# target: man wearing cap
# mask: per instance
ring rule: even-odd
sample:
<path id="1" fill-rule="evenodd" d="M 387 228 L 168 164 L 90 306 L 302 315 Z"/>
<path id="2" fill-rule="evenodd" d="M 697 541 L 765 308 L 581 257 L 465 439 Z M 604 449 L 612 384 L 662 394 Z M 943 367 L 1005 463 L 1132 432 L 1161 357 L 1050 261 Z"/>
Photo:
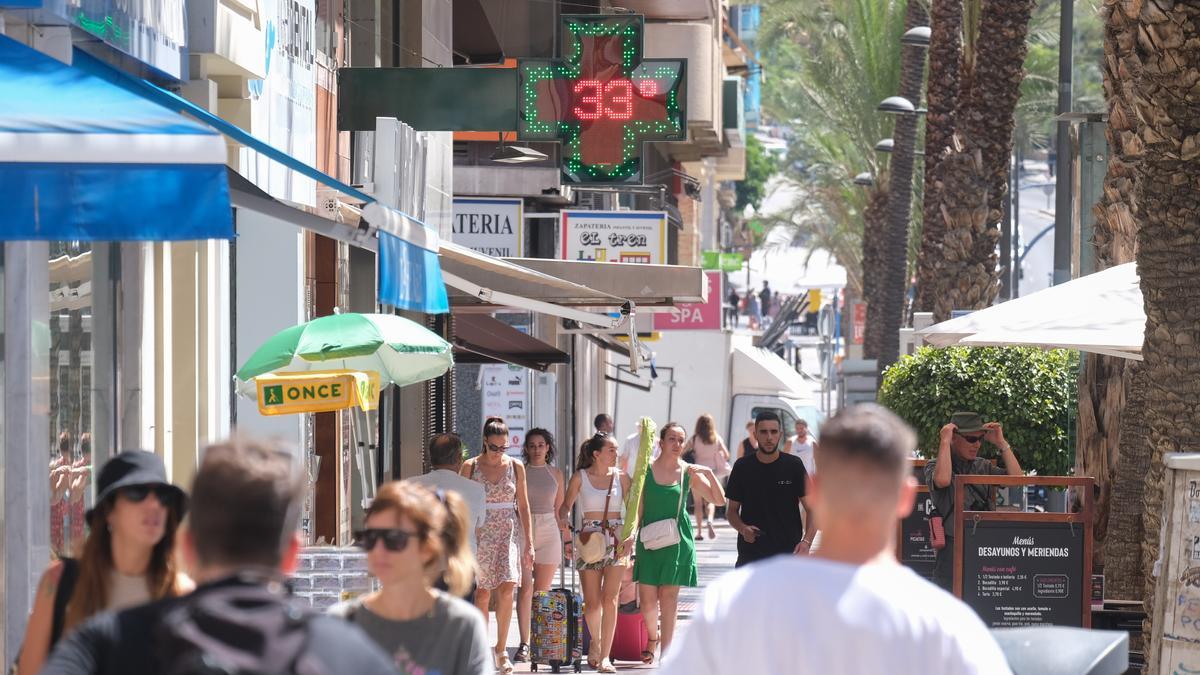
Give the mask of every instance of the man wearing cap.
<path id="1" fill-rule="evenodd" d="M 934 581 L 947 590 L 951 590 L 953 579 L 954 543 L 953 536 L 957 513 L 963 510 L 990 511 L 989 486 L 981 484 L 966 485 L 964 491 L 964 504 L 954 504 L 953 476 L 958 475 L 999 475 L 1022 476 L 1023 472 L 1015 455 L 1004 437 L 1001 424 L 997 422 L 984 423 L 982 416 L 974 412 L 959 412 L 953 414 L 949 423 L 943 426 L 940 433 L 940 445 L 937 458 L 925 465 L 925 477 L 931 499 L 943 522 L 946 535 L 946 546 L 938 551 L 934 571 Z M 984 439 L 999 449 L 1004 468 L 997 467 L 989 460 L 977 457 Z"/>

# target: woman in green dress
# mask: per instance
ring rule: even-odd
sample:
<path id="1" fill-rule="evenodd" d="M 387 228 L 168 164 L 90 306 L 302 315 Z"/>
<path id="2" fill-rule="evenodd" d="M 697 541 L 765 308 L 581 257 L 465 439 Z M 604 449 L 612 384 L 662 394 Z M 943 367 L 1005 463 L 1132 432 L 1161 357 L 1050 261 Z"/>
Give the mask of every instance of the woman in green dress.
<path id="1" fill-rule="evenodd" d="M 719 505 L 725 505 L 725 497 L 720 482 L 710 468 L 683 462 L 681 456 L 687 433 L 680 424 L 672 422 L 664 426 L 660 434 L 661 453 L 653 462 L 645 478 L 639 528 L 663 520 L 674 519 L 678 525 L 679 543 L 655 550 L 647 550 L 639 536 L 633 578 L 639 585 L 640 608 L 650 637 L 641 658 L 645 664 L 653 663 L 656 649 L 661 645 L 661 653 L 665 653 L 671 642 L 676 624 L 679 591 L 682 586 L 697 586 L 696 553 L 692 530 L 686 510 L 683 490 L 690 489 L 695 497 Z"/>

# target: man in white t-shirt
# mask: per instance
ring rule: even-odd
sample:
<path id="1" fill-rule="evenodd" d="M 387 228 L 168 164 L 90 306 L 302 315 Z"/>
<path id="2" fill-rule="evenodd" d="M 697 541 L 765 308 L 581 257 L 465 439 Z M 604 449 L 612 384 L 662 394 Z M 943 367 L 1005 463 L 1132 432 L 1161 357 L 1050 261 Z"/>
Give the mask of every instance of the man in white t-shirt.
<path id="1" fill-rule="evenodd" d="M 483 484 L 460 475 L 459 470 L 463 463 L 463 444 L 460 437 L 453 433 L 445 433 L 434 436 L 429 445 L 431 472 L 409 479 L 432 489 L 452 490 L 458 492 L 468 504 L 470 524 L 468 536 L 472 551 L 477 550 L 476 529 L 483 527 L 486 517 L 486 496 Z"/>
<path id="2" fill-rule="evenodd" d="M 908 457 L 917 442 L 911 429 L 885 408 L 870 404 L 846 408 L 822 427 L 822 439 L 815 452 L 822 471 L 811 476 L 808 496 L 822 528 L 823 547 L 811 557 L 782 556 L 739 569 L 711 584 L 683 639 L 676 642 L 664 661 L 663 675 L 726 675 L 730 673 L 827 674 L 887 673 L 897 675 L 1010 675 L 1005 657 L 981 620 L 968 606 L 899 564 L 894 555 L 897 523 L 913 509 L 916 485 L 908 469 Z"/>
<path id="3" fill-rule="evenodd" d="M 805 419 L 798 419 L 795 423 L 796 435 L 788 440 L 786 450 L 790 454 L 798 457 L 802 460 L 809 475 L 816 474 L 814 454 L 814 438 L 809 434 L 808 423 Z"/>

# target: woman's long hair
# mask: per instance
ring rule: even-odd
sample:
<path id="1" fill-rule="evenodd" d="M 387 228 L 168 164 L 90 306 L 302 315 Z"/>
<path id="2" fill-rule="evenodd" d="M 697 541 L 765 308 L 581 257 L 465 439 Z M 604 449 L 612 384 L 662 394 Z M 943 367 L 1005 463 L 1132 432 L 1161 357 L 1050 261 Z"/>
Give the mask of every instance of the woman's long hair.
<path id="1" fill-rule="evenodd" d="M 482 433 L 485 444 L 488 436 L 501 436 L 507 439 L 509 434 L 509 429 L 503 420 L 498 417 L 492 417 L 486 420 Z"/>
<path id="2" fill-rule="evenodd" d="M 695 431 L 695 436 L 708 444 L 714 444 L 718 441 L 715 427 L 715 421 L 711 414 L 704 413 L 697 419 Z"/>
<path id="3" fill-rule="evenodd" d="M 471 588 L 476 560 L 470 548 L 468 535 L 470 524 L 468 507 L 464 499 L 455 491 L 432 490 L 422 485 L 408 481 L 394 481 L 381 486 L 366 513 L 367 517 L 389 510 L 399 517 L 407 518 L 416 528 L 421 541 L 435 553 L 426 566 L 426 582 L 432 586 L 440 574 L 443 578 L 451 595 L 464 596 Z"/>
<path id="4" fill-rule="evenodd" d="M 556 446 L 555 441 L 552 435 L 548 430 L 541 428 L 533 428 L 526 433 L 522 457 L 526 464 L 530 464 L 530 455 L 529 451 L 530 439 L 535 436 L 539 436 L 543 438 L 548 447 L 545 457 L 545 461 L 547 465 L 552 465 L 556 454 Z"/>
<path id="5" fill-rule="evenodd" d="M 589 469 L 595 462 L 595 454 L 603 449 L 612 439 L 612 435 L 602 432 L 598 432 L 582 444 L 578 456 L 576 470 L 581 471 Z"/>
<path id="6" fill-rule="evenodd" d="M 83 547 L 79 562 L 79 576 L 66 609 L 63 629 L 64 633 L 93 615 L 105 609 L 110 599 L 111 583 L 114 566 L 112 552 L 113 540 L 106 518 L 113 510 L 118 495 L 114 494 L 97 506 L 89 522 L 90 530 Z M 177 596 L 177 567 L 174 555 L 175 539 L 180 519 L 177 507 L 168 507 L 163 537 L 153 548 L 145 576 L 152 600 Z"/>

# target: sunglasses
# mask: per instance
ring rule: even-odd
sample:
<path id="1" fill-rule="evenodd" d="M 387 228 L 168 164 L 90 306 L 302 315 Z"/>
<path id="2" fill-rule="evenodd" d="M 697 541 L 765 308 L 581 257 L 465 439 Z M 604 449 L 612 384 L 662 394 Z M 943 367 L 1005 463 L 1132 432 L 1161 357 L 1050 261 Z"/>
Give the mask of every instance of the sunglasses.
<path id="1" fill-rule="evenodd" d="M 398 529 L 364 529 L 353 532 L 353 545 L 365 551 L 372 551 L 378 542 L 382 541 L 386 549 L 390 552 L 401 552 L 406 548 L 410 540 L 416 537 L 416 533 Z"/>
<path id="2" fill-rule="evenodd" d="M 489 451 L 499 453 L 504 452 L 512 446 L 508 445 L 498 446 L 490 444 L 485 444 L 486 449 Z"/>
<path id="3" fill-rule="evenodd" d="M 177 492 L 169 486 L 160 484 L 145 484 L 119 488 L 118 493 L 129 502 L 136 503 L 142 503 L 152 492 L 162 505 L 172 507 L 176 505 Z"/>
<path id="4" fill-rule="evenodd" d="M 961 433 L 955 432 L 962 438 L 967 442 L 973 444 L 978 444 L 983 440 L 984 436 L 983 435 L 973 436 L 969 436 Z"/>

